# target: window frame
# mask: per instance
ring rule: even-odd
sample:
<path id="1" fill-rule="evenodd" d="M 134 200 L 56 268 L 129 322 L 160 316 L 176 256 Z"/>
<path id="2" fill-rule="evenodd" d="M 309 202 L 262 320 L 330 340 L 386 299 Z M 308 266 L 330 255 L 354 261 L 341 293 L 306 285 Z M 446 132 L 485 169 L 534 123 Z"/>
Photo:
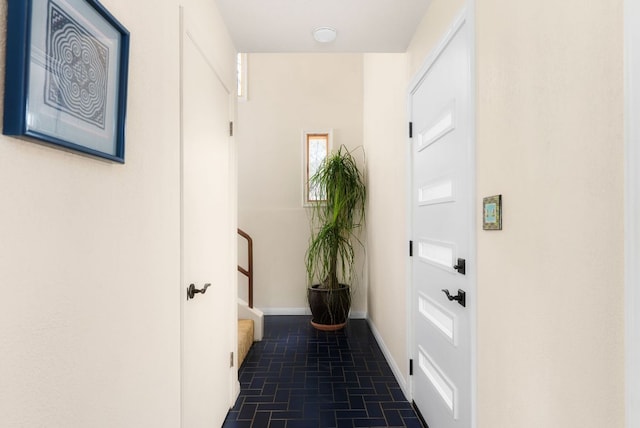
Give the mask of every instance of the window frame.
<path id="1" fill-rule="evenodd" d="M 304 207 L 308 207 L 315 203 L 321 202 L 322 204 L 323 200 L 312 200 L 309 198 L 310 194 L 309 181 L 310 176 L 309 172 L 309 152 L 308 150 L 310 137 L 325 136 L 327 137 L 327 156 L 329 156 L 333 148 L 333 129 L 325 129 L 323 130 L 303 130 L 302 135 L 302 144 L 303 148 L 302 153 L 302 203 Z"/>
<path id="2" fill-rule="evenodd" d="M 248 57 L 247 53 L 238 52 L 236 55 L 236 95 L 239 101 L 247 101 L 248 97 L 248 84 L 247 80 L 248 76 Z"/>

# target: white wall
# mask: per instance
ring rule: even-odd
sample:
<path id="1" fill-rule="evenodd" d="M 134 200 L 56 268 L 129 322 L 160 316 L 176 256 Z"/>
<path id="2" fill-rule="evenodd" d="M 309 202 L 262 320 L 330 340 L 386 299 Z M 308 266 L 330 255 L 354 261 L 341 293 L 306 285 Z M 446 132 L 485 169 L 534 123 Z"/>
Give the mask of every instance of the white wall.
<path id="1" fill-rule="evenodd" d="M 478 232 L 478 415 L 480 428 L 533 427 L 623 427 L 624 421 L 623 332 L 623 38 L 622 0 L 556 1 L 513 1 L 477 0 L 477 129 L 478 207 L 483 196 L 502 193 L 504 204 L 503 232 Z"/>
<path id="2" fill-rule="evenodd" d="M 638 315 L 640 306 L 640 264 L 636 262 L 640 257 L 640 225 L 637 220 L 640 216 L 640 124 L 636 119 L 640 113 L 640 81 L 638 77 L 640 72 L 640 27 L 636 24 L 640 18 L 640 3 L 630 0 L 625 0 L 624 5 L 625 30 L 624 34 L 625 42 L 625 218 L 625 368 L 626 428 L 640 427 L 640 319 Z"/>
<path id="3" fill-rule="evenodd" d="M 368 314 L 371 325 L 387 353 L 387 357 L 402 387 L 407 391 L 408 365 L 407 345 L 408 333 L 406 328 L 408 309 L 406 299 L 408 243 L 406 197 L 408 127 L 406 110 L 407 54 L 365 54 L 364 60 L 364 142 L 367 154 L 368 201 L 367 214 L 367 254 L 369 283 L 368 296 Z"/>
<path id="4" fill-rule="evenodd" d="M 504 231 L 483 232 L 478 218 L 478 427 L 622 427 L 624 423 L 623 325 L 623 248 L 622 1 L 545 2 L 477 0 L 477 205 L 483 196 L 502 193 L 505 205 Z M 377 71 L 392 65 L 381 57 L 365 56 L 365 143 L 368 147 L 370 176 L 376 173 L 375 158 L 381 148 L 370 136 L 400 128 L 400 116 L 393 113 L 390 93 L 384 97 Z M 413 76 L 465 4 L 460 0 L 453 2 L 433 0 L 407 51 L 408 77 Z M 400 261 L 377 246 L 369 252 L 371 321 L 403 373 L 404 354 L 394 342 L 403 328 L 396 326 L 387 331 L 381 320 L 393 320 L 397 313 L 378 304 L 382 274 L 377 272 L 373 259 L 388 259 L 387 269 L 400 269 Z M 385 235 L 377 225 L 392 211 L 380 211 L 373 195 L 370 201 L 369 243 L 381 242 Z M 389 123 L 376 122 L 374 113 L 388 108 Z"/>
<path id="5" fill-rule="evenodd" d="M 465 0 L 432 0 L 407 49 L 408 61 L 408 74 L 409 80 L 421 68 L 428 55 L 437 45 L 455 17 L 457 16 L 465 5 Z"/>
<path id="6" fill-rule="evenodd" d="M 408 237 L 407 173 L 408 169 L 407 149 L 408 139 L 407 94 L 409 80 L 422 65 L 424 61 L 463 6 L 464 0 L 432 0 L 405 54 L 366 54 L 364 64 L 364 139 L 367 152 L 369 189 L 367 241 L 368 239 L 368 273 L 369 277 L 368 310 L 370 323 L 402 388 L 409 396 L 408 379 L 408 343 L 409 339 L 407 295 L 408 277 L 407 273 Z"/>
<path id="7" fill-rule="evenodd" d="M 180 422 L 180 337 L 179 164 L 179 36 L 178 2 L 106 0 L 102 2 L 131 32 L 131 45 L 125 165 L 110 163 L 8 137 L 0 136 L 0 343 L 0 412 L 3 426 L 116 427 L 177 427 Z M 232 80 L 234 66 L 222 57 L 233 50 L 212 2 L 191 0 L 187 3 L 209 31 Z M 0 3 L 0 23 L 6 23 L 6 2 Z M 0 55 L 3 74 L 5 45 L 1 42 Z"/>
<path id="8" fill-rule="evenodd" d="M 248 101 L 239 103 L 236 139 L 238 146 L 239 178 L 239 226 L 254 238 L 254 305 L 267 313 L 303 313 L 308 306 L 306 302 L 306 273 L 304 263 L 310 228 L 306 210 L 302 205 L 302 130 L 333 129 L 334 148 L 342 144 L 352 148 L 362 145 L 362 55 L 348 54 L 248 54 Z M 366 279 L 361 275 L 352 306 L 352 312 L 363 314 L 366 309 Z"/>

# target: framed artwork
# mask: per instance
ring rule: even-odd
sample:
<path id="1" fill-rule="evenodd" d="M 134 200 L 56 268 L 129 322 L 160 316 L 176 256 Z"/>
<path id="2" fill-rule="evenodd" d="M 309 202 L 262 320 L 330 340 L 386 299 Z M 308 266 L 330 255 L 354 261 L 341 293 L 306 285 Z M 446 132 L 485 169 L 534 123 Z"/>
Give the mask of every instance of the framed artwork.
<path id="1" fill-rule="evenodd" d="M 501 195 L 492 196 L 483 198 L 483 230 L 502 230 L 502 199 Z"/>
<path id="2" fill-rule="evenodd" d="M 123 164 L 129 45 L 129 32 L 96 0 L 8 0 L 7 37 L 3 134 L 28 138 L 118 162 Z"/>

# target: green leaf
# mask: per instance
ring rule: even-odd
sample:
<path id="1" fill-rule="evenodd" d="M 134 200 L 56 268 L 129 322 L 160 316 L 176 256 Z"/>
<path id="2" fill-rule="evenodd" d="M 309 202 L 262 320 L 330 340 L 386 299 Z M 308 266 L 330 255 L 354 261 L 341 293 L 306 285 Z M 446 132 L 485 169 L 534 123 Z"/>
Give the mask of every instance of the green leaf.
<path id="1" fill-rule="evenodd" d="M 355 258 L 354 243 L 362 245 L 355 232 L 364 224 L 365 217 L 366 188 L 363 176 L 352 153 L 345 146 L 341 146 L 338 151 L 328 156 L 310 179 L 311 185 L 321 189 L 326 201 L 312 203 L 312 231 L 306 257 L 306 266 L 309 284 L 321 283 L 322 287 L 332 289 L 339 288 L 341 283 L 350 283 Z"/>

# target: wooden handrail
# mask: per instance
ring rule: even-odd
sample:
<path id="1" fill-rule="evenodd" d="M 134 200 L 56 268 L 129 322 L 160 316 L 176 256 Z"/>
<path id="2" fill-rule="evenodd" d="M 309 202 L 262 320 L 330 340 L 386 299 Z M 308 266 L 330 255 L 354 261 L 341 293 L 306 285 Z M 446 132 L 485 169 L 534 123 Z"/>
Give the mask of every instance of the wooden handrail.
<path id="1" fill-rule="evenodd" d="M 248 304 L 249 308 L 253 308 L 253 241 L 251 237 L 245 232 L 238 227 L 237 232 L 238 234 L 247 240 L 248 248 L 248 267 L 249 268 L 245 269 L 238 264 L 237 270 L 248 278 Z"/>

